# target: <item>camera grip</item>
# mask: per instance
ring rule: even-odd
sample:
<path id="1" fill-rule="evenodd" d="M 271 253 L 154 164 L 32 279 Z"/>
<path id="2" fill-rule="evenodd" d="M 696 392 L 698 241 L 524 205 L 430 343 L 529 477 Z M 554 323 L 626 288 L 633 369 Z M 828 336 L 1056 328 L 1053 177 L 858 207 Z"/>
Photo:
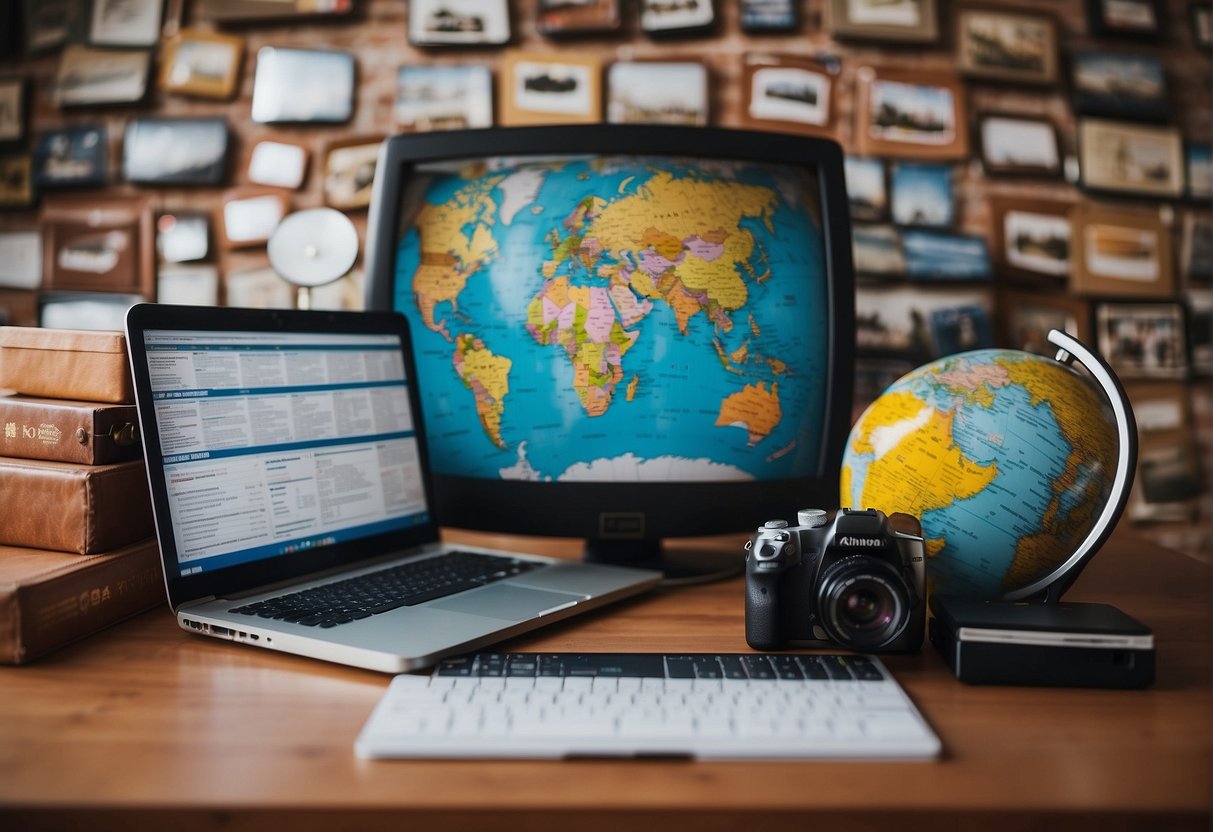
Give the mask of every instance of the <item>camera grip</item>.
<path id="1" fill-rule="evenodd" d="M 745 630 L 747 643 L 753 648 L 759 650 L 777 649 L 782 646 L 779 634 L 778 574 L 757 574 L 752 571 L 746 583 Z"/>

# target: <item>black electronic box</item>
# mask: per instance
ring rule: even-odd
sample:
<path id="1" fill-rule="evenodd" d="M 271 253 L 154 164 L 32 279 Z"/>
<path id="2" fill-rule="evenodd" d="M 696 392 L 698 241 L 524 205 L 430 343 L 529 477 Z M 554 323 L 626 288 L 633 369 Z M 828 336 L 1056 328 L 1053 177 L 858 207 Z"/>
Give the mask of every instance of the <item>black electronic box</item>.
<path id="1" fill-rule="evenodd" d="M 1125 688 L 1146 688 L 1154 682 L 1155 650 L 1150 628 L 1111 605 L 1084 603 L 1035 603 L 1000 601 L 984 601 L 944 595 L 931 597 L 929 637 L 959 679 L 970 684 L 985 684 Z"/>

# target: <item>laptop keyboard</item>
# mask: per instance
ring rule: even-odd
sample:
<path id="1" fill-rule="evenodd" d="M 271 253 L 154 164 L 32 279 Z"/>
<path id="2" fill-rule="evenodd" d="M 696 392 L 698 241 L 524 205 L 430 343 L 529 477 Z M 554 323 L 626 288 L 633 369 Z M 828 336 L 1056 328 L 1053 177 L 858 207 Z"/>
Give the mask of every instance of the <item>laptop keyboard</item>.
<path id="1" fill-rule="evenodd" d="M 324 628 L 329 628 L 406 606 L 412 606 L 518 575 L 544 565 L 540 562 L 472 552 L 456 551 L 421 560 L 412 561 L 382 570 L 234 608 L 228 612 Z"/>
<path id="2" fill-rule="evenodd" d="M 686 756 L 711 759 L 925 759 L 940 754 L 940 741 L 878 658 L 864 656 L 808 654 L 481 654 L 443 661 L 431 676 L 407 674 L 396 676 L 360 734 L 355 747 L 360 756 L 372 758 L 554 758 L 588 756 Z"/>

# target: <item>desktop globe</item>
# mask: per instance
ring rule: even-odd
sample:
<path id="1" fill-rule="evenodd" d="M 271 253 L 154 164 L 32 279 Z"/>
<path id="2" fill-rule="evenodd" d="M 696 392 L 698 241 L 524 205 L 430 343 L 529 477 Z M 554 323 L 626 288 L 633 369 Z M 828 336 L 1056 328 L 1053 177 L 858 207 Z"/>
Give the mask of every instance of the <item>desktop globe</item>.
<path id="1" fill-rule="evenodd" d="M 941 593 L 991 599 L 1003 597 L 1041 581 L 1067 562 L 1092 531 L 1108 503 L 1118 470 L 1118 423 L 1113 411 L 1095 386 L 1062 362 L 1020 351 L 988 349 L 946 357 L 912 371 L 890 386 L 859 418 L 845 445 L 840 484 L 842 505 L 905 512 L 921 517 L 931 590 Z"/>

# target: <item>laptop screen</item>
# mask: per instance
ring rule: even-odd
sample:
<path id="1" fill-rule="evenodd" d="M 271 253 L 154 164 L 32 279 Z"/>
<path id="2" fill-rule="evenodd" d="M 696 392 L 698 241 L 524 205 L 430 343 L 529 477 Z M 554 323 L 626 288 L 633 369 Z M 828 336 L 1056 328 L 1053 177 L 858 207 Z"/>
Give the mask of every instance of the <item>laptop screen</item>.
<path id="1" fill-rule="evenodd" d="M 430 520 L 399 335 L 371 334 L 163 330 L 145 330 L 143 340 L 180 576 L 194 575 L 424 524 Z"/>

